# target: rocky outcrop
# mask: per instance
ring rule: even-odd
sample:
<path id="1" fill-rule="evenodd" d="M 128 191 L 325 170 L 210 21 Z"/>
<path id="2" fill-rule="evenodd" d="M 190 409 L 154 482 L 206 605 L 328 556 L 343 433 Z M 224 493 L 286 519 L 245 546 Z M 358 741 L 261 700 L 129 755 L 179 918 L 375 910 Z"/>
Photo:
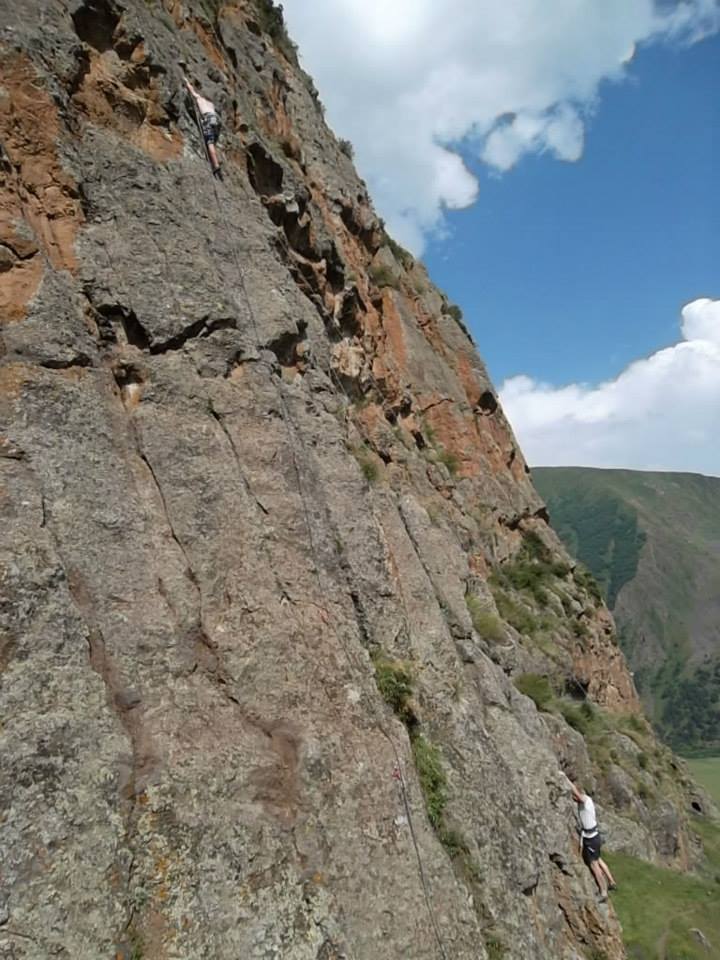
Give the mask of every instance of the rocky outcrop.
<path id="1" fill-rule="evenodd" d="M 323 122 L 322 108 L 271 3 L 188 0 L 28 0 L 21 10 L 5 0 L 0 38 L 2 173 L 0 421 L 0 701 L 2 705 L 3 897 L 0 946 L 14 958 L 308 958 L 621 958 L 624 954 L 612 908 L 597 904 L 589 876 L 577 861 L 572 813 L 560 767 L 593 775 L 585 744 L 557 714 L 541 714 L 512 680 L 530 674 L 549 676 L 558 695 L 626 716 L 639 707 L 608 616 L 559 547 L 471 338 L 422 267 L 388 238 L 352 165 Z M 226 182 L 212 181 L 181 86 L 180 61 L 221 108 Z M 663 856 L 652 836 L 647 855 Z"/>

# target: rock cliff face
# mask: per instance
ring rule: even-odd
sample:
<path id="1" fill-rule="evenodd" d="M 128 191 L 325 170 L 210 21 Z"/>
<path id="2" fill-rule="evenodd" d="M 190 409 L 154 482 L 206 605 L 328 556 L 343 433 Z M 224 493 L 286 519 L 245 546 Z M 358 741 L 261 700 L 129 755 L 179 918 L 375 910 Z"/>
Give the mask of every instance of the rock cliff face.
<path id="1" fill-rule="evenodd" d="M 382 960 L 386 958 L 620 958 L 625 955 L 612 907 L 600 906 L 576 854 L 572 812 L 559 766 L 596 786 L 585 740 L 562 716 L 635 717 L 640 709 L 608 616 L 555 538 L 474 345 L 422 267 L 388 238 L 348 157 L 324 124 L 321 106 L 271 3 L 188 0 L 2 0 L 0 119 L 3 190 L 0 211 L 0 517 L 0 794 L 2 805 L 1 956 L 39 960 L 261 958 Z M 690 856 L 682 812 L 670 804 L 663 825 L 628 786 L 620 798 L 598 781 L 617 824 L 648 857 L 680 862 Z M 181 84 L 180 61 L 222 110 L 226 182 L 212 180 Z M 548 677 L 564 711 L 539 711 L 512 681 Z"/>

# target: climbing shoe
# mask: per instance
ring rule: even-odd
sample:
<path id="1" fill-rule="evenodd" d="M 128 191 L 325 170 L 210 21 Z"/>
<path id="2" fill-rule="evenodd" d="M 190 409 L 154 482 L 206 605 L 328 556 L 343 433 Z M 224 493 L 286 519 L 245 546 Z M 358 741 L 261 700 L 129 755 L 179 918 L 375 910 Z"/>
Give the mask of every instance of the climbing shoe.
<path id="1" fill-rule="evenodd" d="M 617 890 L 617 884 L 615 883 L 611 883 L 607 886 L 609 891 L 613 891 Z"/>
<path id="2" fill-rule="evenodd" d="M 221 181 L 225 180 L 224 179 L 221 165 L 217 167 L 212 171 L 215 178 Z"/>

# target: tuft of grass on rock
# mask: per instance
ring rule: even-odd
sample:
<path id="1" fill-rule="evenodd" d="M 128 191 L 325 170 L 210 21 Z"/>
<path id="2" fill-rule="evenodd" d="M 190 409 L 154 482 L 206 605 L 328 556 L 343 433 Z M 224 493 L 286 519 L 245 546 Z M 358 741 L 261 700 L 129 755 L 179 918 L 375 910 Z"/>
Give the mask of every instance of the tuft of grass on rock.
<path id="1" fill-rule="evenodd" d="M 412 747 L 415 764 L 424 798 L 428 817 L 435 830 L 439 832 L 443 825 L 443 816 L 448 799 L 447 792 L 447 779 L 442 764 L 442 759 L 440 749 L 431 743 L 421 734 L 417 734 L 412 737 Z"/>
<path id="2" fill-rule="evenodd" d="M 353 449 L 353 453 L 367 482 L 372 485 L 379 480 L 380 472 L 377 463 L 368 449 L 363 447 Z"/>
<path id="3" fill-rule="evenodd" d="M 389 659 L 380 652 L 373 657 L 373 662 L 377 687 L 384 700 L 388 703 L 401 721 L 407 726 L 411 726 L 417 721 L 411 704 L 414 688 L 414 679 L 410 667 L 406 662 Z"/>
<path id="4" fill-rule="evenodd" d="M 437 457 L 438 461 L 444 464 L 452 476 L 456 476 L 459 470 L 460 464 L 459 460 L 456 454 L 442 447 L 437 450 Z"/>
<path id="5" fill-rule="evenodd" d="M 453 859 L 469 854 L 467 843 L 464 837 L 458 830 L 441 825 L 438 835 L 441 842 Z"/>
<path id="6" fill-rule="evenodd" d="M 504 960 L 507 956 L 507 949 L 503 943 L 497 937 L 491 936 L 485 942 L 485 947 L 489 960 Z"/>
<path id="7" fill-rule="evenodd" d="M 474 595 L 468 594 L 466 598 L 466 603 L 475 630 L 482 638 L 496 642 L 504 641 L 506 631 L 499 617 L 494 613 L 487 609 L 482 600 Z"/>
<path id="8" fill-rule="evenodd" d="M 398 243 L 386 232 L 384 236 L 385 244 L 389 247 L 398 263 L 402 265 L 405 270 L 410 270 L 414 264 L 414 258 L 412 254 Z"/>
<path id="9" fill-rule="evenodd" d="M 514 684 L 519 691 L 532 699 L 540 710 L 547 710 L 552 704 L 554 700 L 554 693 L 548 677 L 532 673 L 527 673 L 514 678 Z"/>
<path id="10" fill-rule="evenodd" d="M 490 580 L 490 584 L 500 617 L 512 626 L 521 634 L 528 636 L 534 635 L 541 627 L 542 621 L 536 616 L 522 603 L 512 598 L 508 592 L 499 586 L 493 574 Z"/>
<path id="11" fill-rule="evenodd" d="M 390 287 L 398 290 L 398 282 L 392 270 L 381 264 L 371 266 L 368 272 L 369 277 L 376 286 L 381 289 Z"/>
<path id="12" fill-rule="evenodd" d="M 353 160 L 354 158 L 354 147 L 351 141 L 346 139 L 340 139 L 338 142 L 339 149 L 348 159 Z"/>

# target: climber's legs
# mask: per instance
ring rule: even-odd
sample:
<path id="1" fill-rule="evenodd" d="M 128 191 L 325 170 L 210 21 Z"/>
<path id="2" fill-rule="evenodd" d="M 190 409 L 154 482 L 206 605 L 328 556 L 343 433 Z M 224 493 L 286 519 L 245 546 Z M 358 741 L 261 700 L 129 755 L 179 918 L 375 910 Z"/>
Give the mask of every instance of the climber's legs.
<path id="1" fill-rule="evenodd" d="M 605 887 L 605 879 L 604 874 L 600 866 L 600 861 L 594 860 L 590 862 L 589 866 L 598 887 L 599 892 L 602 898 L 606 898 L 607 894 Z"/>
<path id="2" fill-rule="evenodd" d="M 219 161 L 215 144 L 212 142 L 207 142 L 207 148 L 208 152 L 213 170 L 214 170 L 220 167 L 220 163 Z"/>
<path id="3" fill-rule="evenodd" d="M 601 840 L 598 833 L 594 837 L 588 838 L 584 838 L 582 842 L 582 852 L 583 860 L 590 870 L 597 885 L 602 900 L 607 899 L 607 885 L 606 876 L 610 873 L 607 867 L 604 865 L 600 855 L 601 845 Z"/>
<path id="4" fill-rule="evenodd" d="M 602 872 L 606 877 L 609 884 L 609 888 L 612 889 L 616 887 L 616 883 L 612 874 L 608 866 L 604 860 L 601 857 L 597 862 Z"/>

